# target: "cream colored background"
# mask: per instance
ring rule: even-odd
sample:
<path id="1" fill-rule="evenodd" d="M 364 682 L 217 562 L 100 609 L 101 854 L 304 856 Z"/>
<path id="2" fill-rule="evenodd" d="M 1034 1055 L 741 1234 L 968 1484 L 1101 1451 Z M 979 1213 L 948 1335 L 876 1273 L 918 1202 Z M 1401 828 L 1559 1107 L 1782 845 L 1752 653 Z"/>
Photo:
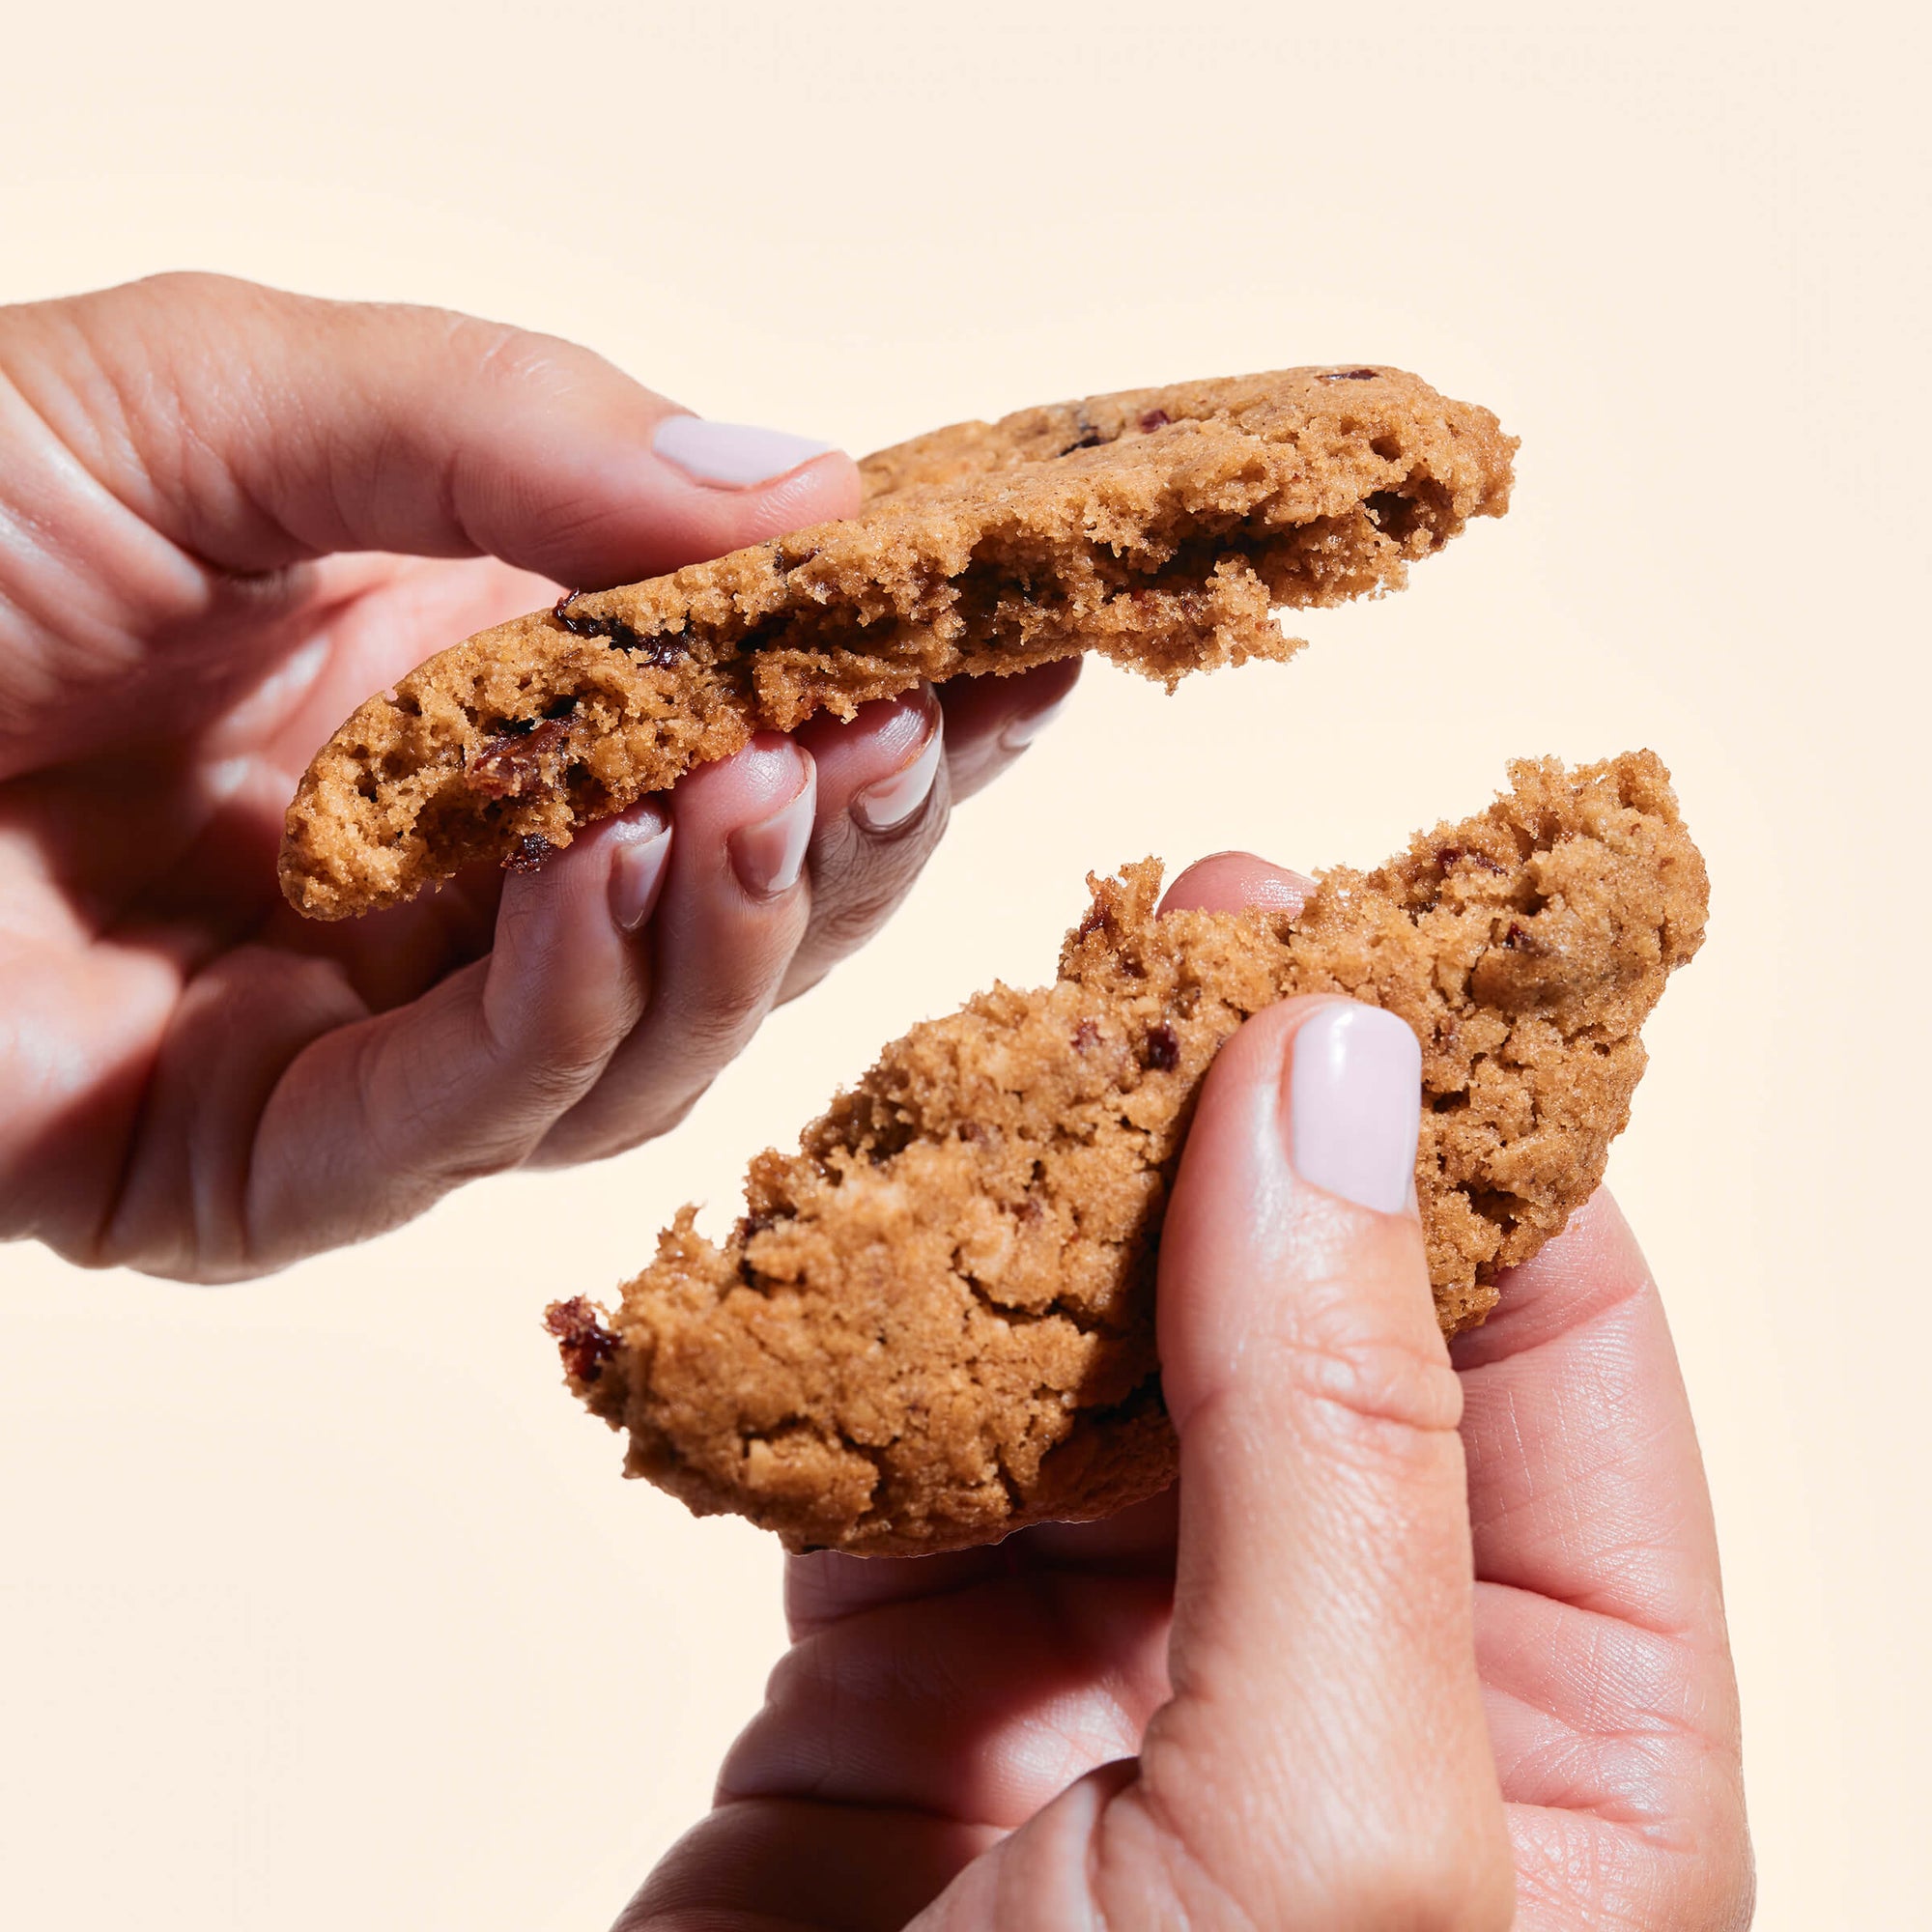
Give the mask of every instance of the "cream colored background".
<path id="1" fill-rule="evenodd" d="M 1043 977 L 1090 865 L 1240 844 L 1299 864 L 1378 859 L 1415 825 L 1486 800 L 1510 753 L 1657 746 L 1672 766 L 1717 881 L 1711 943 L 1652 1025 L 1653 1066 L 1611 1174 L 1666 1286 L 1717 1493 L 1746 1710 L 1765 1928 L 1891 1927 L 1924 1922 L 1929 1309 L 1922 1262 L 1926 429 L 1922 14 L 1858 6 L 1416 7 L 661 6 L 348 0 L 325 12 L 211 4 L 10 9 L 0 46 L 0 298 L 60 294 L 175 265 L 220 268 L 328 295 L 434 299 L 574 334 L 702 412 L 834 436 L 856 451 L 942 421 L 1090 389 L 1330 357 L 1391 359 L 1496 409 L 1524 439 L 1517 510 L 1471 532 L 1393 603 L 1309 617 L 1302 660 L 1160 692 L 1100 673 L 1010 781 L 971 807 L 889 935 L 765 1035 L 672 1143 L 582 1174 L 482 1184 L 403 1234 L 253 1286 L 213 1293 L 76 1272 L 26 1248 L 0 1255 L 0 1922 L 37 1928 L 597 1928 L 704 1796 L 780 1639 L 774 1545 L 617 1480 L 617 1446 L 563 1398 L 537 1312 L 551 1293 L 614 1285 L 688 1194 L 726 1214 L 743 1156 L 795 1129 L 889 1035 L 990 979 Z"/>

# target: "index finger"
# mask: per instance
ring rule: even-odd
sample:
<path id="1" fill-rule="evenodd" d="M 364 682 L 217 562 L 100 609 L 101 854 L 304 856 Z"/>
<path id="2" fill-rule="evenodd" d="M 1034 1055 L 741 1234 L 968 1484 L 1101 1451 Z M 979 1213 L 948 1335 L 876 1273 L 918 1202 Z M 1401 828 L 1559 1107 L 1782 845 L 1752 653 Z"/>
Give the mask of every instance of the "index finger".
<path id="1" fill-rule="evenodd" d="M 1505 1279 L 1501 1302 L 1485 1325 L 1458 1337 L 1452 1351 L 1464 1390 L 1463 1438 L 1478 1577 L 1668 1634 L 1695 1632 L 1720 1620 L 1717 1536 L 1692 1420 L 1659 1293 L 1634 1236 L 1607 1193 L 1601 1190 L 1557 1238 Z"/>

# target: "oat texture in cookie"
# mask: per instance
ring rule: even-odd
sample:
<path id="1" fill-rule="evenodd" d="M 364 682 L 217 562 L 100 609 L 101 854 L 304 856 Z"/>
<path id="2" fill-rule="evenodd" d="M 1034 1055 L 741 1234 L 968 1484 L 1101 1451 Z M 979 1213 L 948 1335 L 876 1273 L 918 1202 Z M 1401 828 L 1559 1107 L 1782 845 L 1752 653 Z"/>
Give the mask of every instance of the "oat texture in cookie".
<path id="1" fill-rule="evenodd" d="M 1299 912 L 1155 912 L 1160 868 L 1152 860 L 1093 884 L 1093 905 L 1065 944 L 1056 984 L 1026 993 L 999 985 L 955 1014 L 915 1028 L 805 1133 L 798 1154 L 764 1153 L 751 1166 L 746 1213 L 723 1247 L 700 1236 L 687 1208 L 611 1310 L 575 1296 L 549 1311 L 572 1386 L 602 1419 L 630 1434 L 626 1465 L 704 1513 L 732 1510 L 781 1533 L 788 1548 L 909 1554 L 989 1542 L 1032 1521 L 1097 1517 L 1162 1489 L 1177 1469 L 1155 1355 L 1154 1287 L 1159 1227 L 1190 1113 L 1214 1053 L 1246 1017 L 1292 994 L 1340 993 L 1400 1013 L 1423 1045 L 1423 1108 L 1416 1182 L 1436 1312 L 1445 1333 L 1479 1322 L 1495 1301 L 1497 1272 L 1531 1257 L 1596 1187 L 1645 1062 L 1637 1029 L 1704 933 L 1707 877 L 1658 759 L 1647 751 L 1570 772 L 1551 759 L 1516 764 L 1513 790 L 1477 817 L 1435 829 L 1375 872 L 1328 871 Z"/>
<path id="2" fill-rule="evenodd" d="M 1288 371 L 1101 396 L 942 430 L 865 459 L 861 513 L 639 584 L 569 598 L 447 650 L 356 710 L 312 761 L 287 815 L 280 866 L 284 894 L 307 915 L 336 919 L 402 901 L 467 865 L 561 849 L 578 829 L 743 746 L 757 728 L 788 730 L 819 709 L 849 717 L 862 703 L 960 674 L 1007 674 L 1090 649 L 1172 686 L 1186 671 L 1293 653 L 1270 609 L 1329 604 L 1402 584 L 1407 569 L 1478 517 L 1505 511 L 1515 444 L 1487 410 L 1452 401 L 1396 369 L 1345 367 Z"/>

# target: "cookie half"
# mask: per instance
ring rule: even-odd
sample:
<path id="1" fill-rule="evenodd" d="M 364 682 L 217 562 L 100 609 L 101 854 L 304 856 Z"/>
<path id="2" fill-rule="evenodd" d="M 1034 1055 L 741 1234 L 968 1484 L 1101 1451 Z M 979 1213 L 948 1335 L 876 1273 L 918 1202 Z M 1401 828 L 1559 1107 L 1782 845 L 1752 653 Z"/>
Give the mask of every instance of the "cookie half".
<path id="1" fill-rule="evenodd" d="M 1155 912 L 1161 868 L 1152 860 L 1093 884 L 1093 906 L 1065 942 L 1055 985 L 1025 993 L 998 985 L 955 1014 L 913 1028 L 806 1133 L 797 1155 L 765 1152 L 751 1165 L 746 1215 L 722 1248 L 699 1236 L 686 1208 L 611 1312 L 576 1297 L 549 1310 L 572 1386 L 597 1414 L 631 1436 L 625 1473 L 647 1477 L 700 1513 L 733 1511 L 780 1533 L 787 1547 L 904 1555 L 989 1542 L 1033 1521 L 1098 1517 L 1166 1487 L 1178 1466 L 1155 1360 L 1154 1276 L 1161 1217 L 1192 1108 L 1214 1054 L 1245 1018 L 1293 994 L 1338 992 L 1400 1013 L 1422 1042 L 1424 1101 L 1416 1181 L 1438 1320 L 1447 1334 L 1481 1321 L 1496 1298 L 1496 1272 L 1531 1257 L 1597 1186 L 1645 1062 L 1637 1029 L 1704 935 L 1708 880 L 1658 758 L 1646 751 L 1570 772 L 1551 759 L 1513 765 L 1514 789 L 1480 816 L 1423 835 L 1376 872 L 1329 871 L 1299 914 Z"/>
<path id="2" fill-rule="evenodd" d="M 475 861 L 534 865 L 577 831 L 743 746 L 757 729 L 788 730 L 819 709 L 849 717 L 860 704 L 960 674 L 1007 674 L 1090 649 L 1172 686 L 1186 671 L 1293 654 L 1269 610 L 1327 604 L 1402 585 L 1409 562 L 1439 548 L 1473 517 L 1506 510 L 1516 444 L 1487 410 L 1452 401 L 1402 371 L 1365 367 L 1295 370 L 1113 394 L 941 430 L 865 459 L 862 512 L 641 583 L 582 596 L 470 638 L 360 706 L 313 759 L 288 812 L 279 867 L 284 895 L 306 915 L 331 920 L 396 903 Z"/>

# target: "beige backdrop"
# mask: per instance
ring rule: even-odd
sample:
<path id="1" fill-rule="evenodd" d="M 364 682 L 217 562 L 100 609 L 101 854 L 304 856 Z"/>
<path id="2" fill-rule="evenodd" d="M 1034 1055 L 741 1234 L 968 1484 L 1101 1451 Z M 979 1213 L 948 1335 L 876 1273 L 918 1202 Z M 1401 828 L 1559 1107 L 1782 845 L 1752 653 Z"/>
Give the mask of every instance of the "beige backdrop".
<path id="1" fill-rule="evenodd" d="M 1496 409 L 1523 439 L 1517 510 L 1472 531 L 1392 603 L 1310 617 L 1302 660 L 1160 691 L 1099 673 L 1009 783 L 971 807 L 889 935 L 764 1037 L 671 1143 L 581 1174 L 490 1182 L 381 1243 L 220 1293 L 80 1274 L 29 1248 L 0 1255 L 0 1921 L 55 1928 L 596 1928 L 704 1796 L 779 1641 L 774 1545 L 617 1480 L 617 1445 L 566 1400 L 537 1315 L 551 1293 L 611 1287 L 688 1195 L 725 1216 L 744 1155 L 794 1130 L 885 1037 L 990 979 L 1042 977 L 1091 865 L 1243 844 L 1296 864 L 1378 859 L 1416 824 L 1482 803 L 1513 753 L 1661 750 L 1715 873 L 1713 936 L 1650 1029 L 1655 1062 L 1611 1174 L 1665 1284 L 1716 1486 L 1747 1725 L 1765 1928 L 1903 1927 L 1923 1911 L 1928 1309 L 1919 1238 L 1926 1052 L 1914 974 L 1927 939 L 1921 792 L 1926 564 L 1922 18 L 1863 6 L 1363 7 L 744 6 L 342 0 L 328 11 L 108 3 L 9 17 L 0 71 L 0 298 L 64 293 L 175 265 L 224 269 L 325 294 L 431 299 L 572 333 L 699 411 L 873 445 L 940 422 L 1091 389 L 1328 358 L 1394 360 Z"/>

